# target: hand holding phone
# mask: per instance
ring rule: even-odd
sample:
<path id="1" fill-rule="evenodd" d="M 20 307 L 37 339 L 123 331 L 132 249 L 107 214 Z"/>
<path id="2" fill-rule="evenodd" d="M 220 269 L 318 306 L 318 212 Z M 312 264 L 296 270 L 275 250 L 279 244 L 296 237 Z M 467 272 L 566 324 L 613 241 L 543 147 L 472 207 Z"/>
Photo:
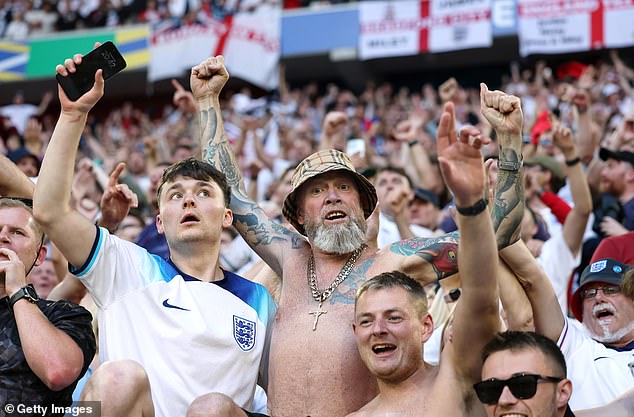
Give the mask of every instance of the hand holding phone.
<path id="1" fill-rule="evenodd" d="M 75 65 L 75 72 L 67 71 L 69 75 L 63 76 L 58 69 L 56 77 L 58 82 L 70 100 L 74 102 L 91 89 L 95 81 L 95 73 L 101 68 L 103 79 L 107 80 L 125 68 L 127 65 L 123 57 L 112 42 L 109 41 L 104 43 L 92 51 L 81 58 L 81 63 Z"/>

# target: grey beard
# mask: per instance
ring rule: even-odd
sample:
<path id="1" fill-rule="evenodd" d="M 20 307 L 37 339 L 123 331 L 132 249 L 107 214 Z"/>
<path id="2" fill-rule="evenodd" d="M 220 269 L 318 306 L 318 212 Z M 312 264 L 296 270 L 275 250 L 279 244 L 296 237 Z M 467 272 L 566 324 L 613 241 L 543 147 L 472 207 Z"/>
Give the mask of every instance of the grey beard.
<path id="1" fill-rule="evenodd" d="M 588 326 L 584 326 L 593 339 L 603 344 L 611 344 L 619 341 L 630 332 L 634 329 L 634 320 L 629 323 L 620 329 L 614 332 L 610 332 L 606 325 L 605 327 L 602 326 L 603 331 L 603 335 L 599 335 L 594 333 Z"/>
<path id="2" fill-rule="evenodd" d="M 307 220 L 304 227 L 312 245 L 327 253 L 344 254 L 350 253 L 359 248 L 365 241 L 365 237 L 366 225 L 364 220 L 353 219 L 349 222 L 344 224 L 337 224 L 328 226 L 321 223 L 313 223 Z"/>

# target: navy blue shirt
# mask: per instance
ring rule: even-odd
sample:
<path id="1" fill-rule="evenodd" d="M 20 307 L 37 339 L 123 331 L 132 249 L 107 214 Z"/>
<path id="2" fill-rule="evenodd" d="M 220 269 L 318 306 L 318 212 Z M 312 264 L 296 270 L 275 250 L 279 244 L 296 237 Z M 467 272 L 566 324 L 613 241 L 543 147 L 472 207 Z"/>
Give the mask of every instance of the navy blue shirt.
<path id="1" fill-rule="evenodd" d="M 65 301 L 38 300 L 37 306 L 52 324 L 57 328 L 63 331 L 77 343 L 83 353 L 84 363 L 81 373 L 73 383 L 59 391 L 51 391 L 31 369 L 27 362 L 23 352 L 17 325 L 8 297 L 3 297 L 0 301 L 0 410 L 4 410 L 5 404 L 22 404 L 47 406 L 46 416 L 56 416 L 61 414 L 51 414 L 51 404 L 63 407 L 70 406 L 72 402 L 72 394 L 78 380 L 83 376 L 92 360 L 96 351 L 96 343 L 91 323 L 93 318 L 85 308 Z M 32 415 L 22 413 L 21 416 L 28 417 Z M 50 342 L 42 339 L 43 344 Z"/>

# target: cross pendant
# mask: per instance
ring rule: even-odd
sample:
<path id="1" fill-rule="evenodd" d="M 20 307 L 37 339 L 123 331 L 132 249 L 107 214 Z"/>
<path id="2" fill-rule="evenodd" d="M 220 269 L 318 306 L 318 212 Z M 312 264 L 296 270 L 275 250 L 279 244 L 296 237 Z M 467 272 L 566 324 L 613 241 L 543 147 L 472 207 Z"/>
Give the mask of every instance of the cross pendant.
<path id="1" fill-rule="evenodd" d="M 307 314 L 315 316 L 314 317 L 314 321 L 312 330 L 315 331 L 316 331 L 317 326 L 318 322 L 320 316 L 327 313 L 327 311 L 321 309 L 322 303 L 320 302 L 318 311 L 312 311 Z"/>

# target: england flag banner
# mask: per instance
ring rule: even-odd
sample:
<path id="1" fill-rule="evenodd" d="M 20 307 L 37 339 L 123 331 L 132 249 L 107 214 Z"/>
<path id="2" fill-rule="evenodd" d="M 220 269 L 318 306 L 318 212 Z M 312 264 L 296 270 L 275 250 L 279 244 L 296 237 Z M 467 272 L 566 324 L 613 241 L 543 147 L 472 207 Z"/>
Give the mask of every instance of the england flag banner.
<path id="1" fill-rule="evenodd" d="M 492 46 L 491 0 L 424 0 L 422 1 L 392 1 L 360 2 L 359 7 L 360 30 L 359 45 L 359 55 L 361 59 L 367 59 L 409 55 L 430 52 L 439 52 Z"/>
<path id="2" fill-rule="evenodd" d="M 605 47 L 610 48 L 626 47 L 634 45 L 634 0 L 603 0 L 604 10 L 604 37 Z"/>
<path id="3" fill-rule="evenodd" d="M 430 5 L 431 26 L 429 30 L 429 52 L 436 52 L 486 47 L 492 46 L 491 0 L 434 0 L 423 2 L 423 15 L 426 15 L 425 4 Z"/>
<path id="4" fill-rule="evenodd" d="M 419 28 L 420 4 L 415 1 L 379 1 L 375 2 L 359 2 L 360 35 L 359 40 L 359 54 L 361 59 L 368 59 L 395 56 L 414 55 L 420 53 Z"/>
<path id="5" fill-rule="evenodd" d="M 241 78 L 265 89 L 275 89 L 278 85 L 278 68 L 280 53 L 280 20 L 281 16 L 279 8 L 267 7 L 259 7 L 255 12 L 238 14 L 206 23 L 178 26 L 176 25 L 154 29 L 150 37 L 150 60 L 148 68 L 148 80 L 153 81 L 178 76 L 210 56 L 223 55 L 229 73 L 233 76 Z"/>
<path id="6" fill-rule="evenodd" d="M 553 54 L 588 50 L 594 47 L 601 47 L 603 39 L 601 5 L 600 0 L 580 0 L 556 1 L 552 2 L 540 0 L 519 0 L 518 9 L 518 19 L 520 55 L 524 56 L 537 53 Z"/>

